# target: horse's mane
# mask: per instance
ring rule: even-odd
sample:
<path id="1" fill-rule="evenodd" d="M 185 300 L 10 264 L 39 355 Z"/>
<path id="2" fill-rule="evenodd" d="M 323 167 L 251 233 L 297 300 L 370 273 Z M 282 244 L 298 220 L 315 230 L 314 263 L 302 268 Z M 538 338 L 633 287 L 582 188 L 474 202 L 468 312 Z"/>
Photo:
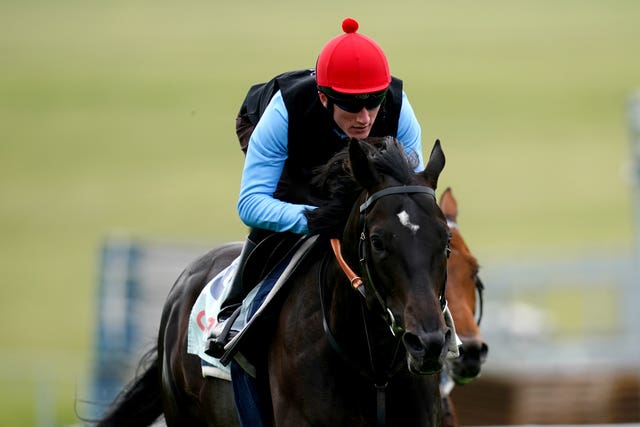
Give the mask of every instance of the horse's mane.
<path id="1" fill-rule="evenodd" d="M 348 146 L 335 155 L 323 166 L 316 170 L 316 176 L 311 183 L 327 196 L 317 209 L 304 212 L 308 219 L 309 234 L 318 234 L 327 238 L 342 237 L 343 231 L 354 204 L 364 189 L 355 179 L 350 164 Z M 417 154 L 408 155 L 399 141 L 392 137 L 371 137 L 364 140 L 366 150 L 372 166 L 378 173 L 396 181 L 400 185 L 406 185 L 411 183 L 414 175 L 414 170 L 418 163 Z"/>

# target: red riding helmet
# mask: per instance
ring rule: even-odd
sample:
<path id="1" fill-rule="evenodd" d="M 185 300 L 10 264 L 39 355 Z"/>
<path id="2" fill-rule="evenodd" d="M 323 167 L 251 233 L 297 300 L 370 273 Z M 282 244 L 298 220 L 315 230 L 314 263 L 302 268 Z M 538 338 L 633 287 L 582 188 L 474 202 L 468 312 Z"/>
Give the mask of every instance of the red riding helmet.
<path id="1" fill-rule="evenodd" d="M 387 58 L 378 44 L 372 39 L 362 34 L 357 33 L 359 26 L 358 22 L 351 18 L 346 18 L 342 23 L 342 28 L 345 34 L 340 34 L 329 41 L 323 48 L 318 57 L 316 69 L 317 86 L 330 88 L 335 91 L 347 94 L 360 94 L 378 92 L 387 88 L 390 83 L 391 79 Z"/>

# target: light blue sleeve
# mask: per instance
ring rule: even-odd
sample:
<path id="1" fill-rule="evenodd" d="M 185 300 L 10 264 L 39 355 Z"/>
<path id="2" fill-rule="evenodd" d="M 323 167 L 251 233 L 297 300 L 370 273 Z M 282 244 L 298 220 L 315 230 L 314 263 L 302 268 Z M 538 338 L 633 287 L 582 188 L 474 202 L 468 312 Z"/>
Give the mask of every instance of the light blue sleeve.
<path id="1" fill-rule="evenodd" d="M 424 159 L 422 151 L 421 132 L 421 128 L 405 92 L 403 90 L 402 100 L 398 128 L 397 139 L 402 142 L 407 152 L 413 154 L 413 153 L 417 154 L 420 163 L 416 169 L 417 172 L 424 170 Z"/>
<path id="2" fill-rule="evenodd" d="M 238 205 L 239 218 L 248 226 L 260 228 L 278 232 L 289 231 L 300 234 L 308 233 L 307 221 L 303 213 L 305 209 L 314 209 L 314 206 L 292 204 L 273 198 L 288 155 L 288 114 L 280 91 L 278 91 L 268 105 L 251 135 L 243 170 Z"/>

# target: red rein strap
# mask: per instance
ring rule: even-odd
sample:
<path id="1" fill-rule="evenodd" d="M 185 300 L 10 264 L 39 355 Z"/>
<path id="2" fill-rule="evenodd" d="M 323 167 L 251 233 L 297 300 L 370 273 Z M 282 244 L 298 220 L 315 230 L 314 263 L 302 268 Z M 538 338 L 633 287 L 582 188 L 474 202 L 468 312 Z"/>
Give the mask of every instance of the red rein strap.
<path id="1" fill-rule="evenodd" d="M 358 289 L 363 283 L 362 279 L 358 276 L 355 273 L 347 264 L 341 254 L 341 249 L 340 240 L 335 238 L 330 240 L 331 246 L 333 250 L 335 256 L 341 268 L 346 275 L 354 289 Z"/>

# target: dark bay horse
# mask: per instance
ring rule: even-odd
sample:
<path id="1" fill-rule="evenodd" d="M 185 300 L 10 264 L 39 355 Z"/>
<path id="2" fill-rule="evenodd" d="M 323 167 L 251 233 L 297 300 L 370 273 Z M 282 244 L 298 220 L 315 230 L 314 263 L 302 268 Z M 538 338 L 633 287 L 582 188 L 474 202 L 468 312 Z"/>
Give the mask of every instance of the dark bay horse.
<path id="1" fill-rule="evenodd" d="M 447 220 L 451 233 L 450 249 L 451 251 L 447 266 L 448 276 L 446 292 L 448 305 L 454 321 L 457 333 L 463 344 L 459 347 L 460 357 L 447 360 L 446 374 L 454 384 L 463 385 L 475 379 L 479 374 L 488 352 L 488 345 L 483 341 L 479 326 L 482 318 L 484 285 L 479 277 L 479 263 L 468 247 L 460 231 L 457 220 L 458 216 L 458 205 L 451 189 L 447 188 L 441 195 L 439 204 Z M 443 424 L 447 426 L 458 426 L 454 405 L 448 394 L 443 394 Z"/>
<path id="2" fill-rule="evenodd" d="M 365 142 L 354 140 L 327 165 L 318 182 L 327 188 L 330 202 L 308 213 L 309 232 L 319 236 L 313 255 L 304 259 L 293 275 L 265 353 L 265 370 L 255 378 L 268 393 L 270 422 L 276 426 L 438 426 L 441 420 L 439 377 L 453 337 L 443 315 L 449 233 L 446 218 L 436 203 L 434 191 L 445 161 L 439 142 L 434 145 L 426 169 L 420 173 L 413 172 L 414 164 L 395 139 L 385 139 Z M 238 425 L 229 409 L 234 405 L 228 382 L 202 376 L 199 357 L 186 353 L 186 338 L 190 311 L 203 286 L 237 256 L 237 246 L 216 248 L 196 261 L 185 270 L 171 290 L 163 311 L 156 354 L 151 354 L 147 369 L 117 400 L 100 425 L 147 425 L 163 413 L 168 426 L 215 426 Z M 328 242 L 339 241 L 339 256 L 334 255 Z M 350 277 L 354 270 L 361 274 L 358 278 Z"/>

